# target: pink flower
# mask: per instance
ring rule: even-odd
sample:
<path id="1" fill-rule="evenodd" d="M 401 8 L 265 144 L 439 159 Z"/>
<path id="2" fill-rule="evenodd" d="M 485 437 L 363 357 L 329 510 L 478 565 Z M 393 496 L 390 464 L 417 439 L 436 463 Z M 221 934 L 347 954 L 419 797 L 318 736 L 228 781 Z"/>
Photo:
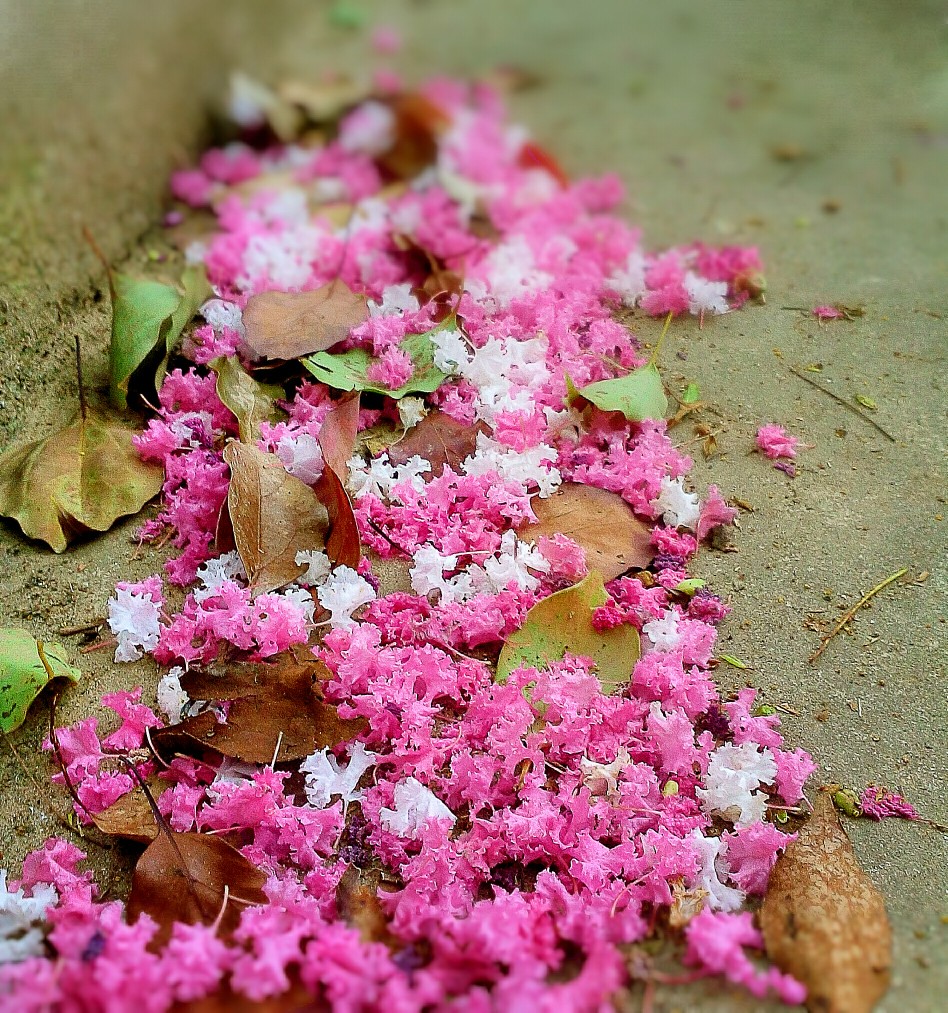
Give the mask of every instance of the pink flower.
<path id="1" fill-rule="evenodd" d="M 767 424 L 760 427 L 757 432 L 756 441 L 758 449 L 768 457 L 773 460 L 783 457 L 792 458 L 796 457 L 796 449 L 799 442 L 798 438 L 790 434 L 782 427 L 776 424 Z"/>
<path id="2" fill-rule="evenodd" d="M 887 788 L 870 784 L 861 792 L 859 806 L 863 815 L 877 821 L 890 817 L 898 817 L 910 820 L 918 820 L 920 817 L 916 809 L 900 795 L 889 791 Z"/>

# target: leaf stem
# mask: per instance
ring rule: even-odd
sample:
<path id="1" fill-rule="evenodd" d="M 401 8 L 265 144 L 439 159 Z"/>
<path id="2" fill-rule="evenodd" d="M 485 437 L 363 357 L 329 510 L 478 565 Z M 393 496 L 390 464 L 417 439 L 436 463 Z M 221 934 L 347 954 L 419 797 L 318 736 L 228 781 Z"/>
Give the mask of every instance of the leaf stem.
<path id="1" fill-rule="evenodd" d="M 654 365 L 670 326 L 674 314 L 670 310 L 666 317 L 661 334 L 653 350 L 649 359 L 649 365 Z"/>
<path id="2" fill-rule="evenodd" d="M 85 396 L 81 358 L 81 349 L 79 336 L 74 334 L 75 346 L 76 370 L 78 394 L 81 417 L 84 423 L 87 418 L 87 404 Z"/>

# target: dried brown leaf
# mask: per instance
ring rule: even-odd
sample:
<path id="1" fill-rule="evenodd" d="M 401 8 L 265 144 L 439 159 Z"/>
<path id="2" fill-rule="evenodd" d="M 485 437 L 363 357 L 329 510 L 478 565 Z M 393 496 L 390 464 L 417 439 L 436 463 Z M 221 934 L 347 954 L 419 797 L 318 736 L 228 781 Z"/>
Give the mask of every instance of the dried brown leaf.
<path id="1" fill-rule="evenodd" d="M 524 540 L 535 542 L 542 536 L 550 537 L 557 532 L 568 536 L 585 550 L 588 569 L 599 571 L 607 582 L 634 568 L 644 568 L 654 557 L 650 528 L 638 518 L 619 495 L 595 487 L 568 482 L 547 499 L 534 499 L 533 506 L 539 521 L 522 529 L 517 534 Z"/>
<path id="2" fill-rule="evenodd" d="M 255 447 L 233 441 L 224 449 L 224 458 L 232 470 L 227 502 L 236 547 L 247 573 L 252 591 L 257 594 L 281 587 L 296 579 L 306 568 L 294 562 L 297 551 L 320 548 L 324 543 L 327 527 L 326 513 L 313 491 L 299 479 L 288 474 L 279 458 Z"/>
<path id="3" fill-rule="evenodd" d="M 888 988 L 890 979 L 892 935 L 882 896 L 860 866 L 828 793 L 818 793 L 813 813 L 774 868 L 759 916 L 768 955 L 777 965 L 801 981 L 808 988 L 808 1008 L 814 1013 L 869 1013 Z"/>
<path id="4" fill-rule="evenodd" d="M 319 441 L 324 460 L 341 481 L 345 482 L 348 477 L 348 463 L 354 453 L 357 437 L 360 406 L 360 395 L 357 390 L 343 396 L 326 416 L 319 432 Z"/>
<path id="5" fill-rule="evenodd" d="M 109 807 L 93 816 L 93 822 L 98 829 L 106 834 L 140 842 L 150 842 L 158 836 L 159 830 L 150 802 L 142 790 L 137 786 L 122 796 Z M 150 778 L 146 783 L 153 796 L 157 795 L 167 784 L 156 778 Z"/>
<path id="6" fill-rule="evenodd" d="M 371 95 L 371 85 L 366 81 L 355 80 L 346 76 L 337 76 L 318 82 L 294 81 L 286 81 L 278 87 L 277 93 L 283 101 L 301 108 L 311 120 L 318 123 L 335 121 L 346 111 Z"/>
<path id="7" fill-rule="evenodd" d="M 365 297 L 352 291 L 338 278 L 318 289 L 302 292 L 264 292 L 250 297 L 243 313 L 246 345 L 258 356 L 275 359 L 292 359 L 327 349 L 348 337 L 350 330 L 369 319 Z"/>
<path id="8" fill-rule="evenodd" d="M 387 917 L 382 909 L 378 896 L 380 877 L 377 872 L 350 866 L 339 881 L 336 892 L 336 907 L 339 916 L 359 931 L 363 943 L 381 943 L 392 946 L 397 945 L 399 941 L 389 930 Z"/>
<path id="9" fill-rule="evenodd" d="M 159 924 L 159 930 L 151 945 L 161 945 L 169 939 L 174 922 L 210 925 L 220 918 L 218 931 L 223 936 L 229 936 L 237 926 L 241 914 L 248 905 L 263 905 L 269 902 L 263 890 L 266 874 L 254 866 L 233 847 L 218 837 L 197 833 L 181 833 L 166 831 L 156 838 L 141 855 L 135 867 L 127 908 L 129 920 L 133 921 L 143 914 L 148 914 Z"/>
<path id="10" fill-rule="evenodd" d="M 151 733 L 155 748 L 192 754 L 213 751 L 242 762 L 257 763 L 286 762 L 302 759 L 318 749 L 336 747 L 366 730 L 365 720 L 340 718 L 336 707 L 322 700 L 319 687 L 329 673 L 321 662 L 297 659 L 292 653 L 285 653 L 272 662 L 230 664 L 219 670 L 193 670 L 182 676 L 182 686 L 193 698 L 231 702 L 225 722 L 219 722 L 213 711 L 207 711 Z"/>
<path id="11" fill-rule="evenodd" d="M 361 542 L 359 532 L 350 499 L 339 477 L 330 467 L 326 466 L 321 477 L 314 488 L 315 494 L 328 512 L 328 528 L 325 539 L 325 551 L 333 565 L 345 565 L 355 569 L 361 560 Z"/>
<path id="12" fill-rule="evenodd" d="M 314 997 L 301 983 L 296 982 L 286 991 L 278 995 L 258 1000 L 253 1000 L 233 991 L 228 983 L 212 995 L 188 1002 L 179 1002 L 171 1007 L 169 1013 L 331 1013 L 331 1006 L 327 1000 Z"/>
<path id="13" fill-rule="evenodd" d="M 391 107 L 395 115 L 395 141 L 391 148 L 377 159 L 380 166 L 396 179 L 412 179 L 435 161 L 437 154 L 437 138 L 450 124 L 450 119 L 443 110 L 420 94 L 407 93 L 392 100 Z"/>
<path id="14" fill-rule="evenodd" d="M 411 456 L 419 455 L 432 463 L 432 475 L 440 476 L 446 466 L 458 471 L 461 462 L 475 450 L 477 434 L 490 432 L 482 421 L 472 425 L 459 422 L 440 410 L 434 410 L 410 430 L 406 436 L 388 447 L 388 458 L 394 464 L 404 464 Z"/>

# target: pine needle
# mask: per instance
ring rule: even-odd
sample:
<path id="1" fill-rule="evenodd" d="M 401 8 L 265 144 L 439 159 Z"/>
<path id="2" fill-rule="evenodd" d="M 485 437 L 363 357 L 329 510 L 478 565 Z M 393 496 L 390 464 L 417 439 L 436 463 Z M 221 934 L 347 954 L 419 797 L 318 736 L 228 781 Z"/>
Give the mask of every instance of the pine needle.
<path id="1" fill-rule="evenodd" d="M 858 602 L 845 612 L 831 632 L 823 637 L 819 646 L 809 658 L 809 663 L 813 664 L 822 654 L 830 642 L 846 625 L 855 615 L 864 606 L 879 592 L 887 586 L 907 573 L 909 568 L 902 568 L 874 586 L 860 598 Z"/>

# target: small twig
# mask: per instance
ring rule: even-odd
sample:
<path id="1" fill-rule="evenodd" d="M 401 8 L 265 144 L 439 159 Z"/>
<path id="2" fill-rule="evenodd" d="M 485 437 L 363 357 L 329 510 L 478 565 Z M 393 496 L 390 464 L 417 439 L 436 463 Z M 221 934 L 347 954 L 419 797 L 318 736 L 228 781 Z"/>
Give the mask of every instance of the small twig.
<path id="1" fill-rule="evenodd" d="M 823 637 L 819 646 L 809 657 L 809 663 L 813 664 L 822 654 L 831 640 L 839 633 L 861 608 L 865 606 L 873 597 L 887 586 L 907 573 L 909 568 L 901 568 L 877 584 L 862 596 L 857 603 L 847 610 L 837 623 L 831 632 Z"/>
<path id="2" fill-rule="evenodd" d="M 276 745 L 270 765 L 269 764 L 271 771 L 275 768 L 278 758 L 279 752 L 283 742 L 284 734 L 282 730 L 280 730 L 277 738 Z"/>
<path id="3" fill-rule="evenodd" d="M 886 430 L 873 419 L 858 408 L 834 392 L 816 382 L 795 367 L 789 366 L 790 372 L 810 385 L 828 396 L 842 406 L 855 414 L 872 426 L 885 437 L 893 443 L 897 442 L 895 437 Z"/>
<path id="4" fill-rule="evenodd" d="M 78 334 L 74 335 L 75 345 L 76 373 L 81 418 L 85 423 L 87 416 L 87 404 L 84 389 L 82 369 L 80 340 Z"/>
<path id="5" fill-rule="evenodd" d="M 109 638 L 105 640 L 98 641 L 79 650 L 79 654 L 87 654 L 102 649 L 110 647 L 117 646 L 118 642 L 117 638 Z"/>

